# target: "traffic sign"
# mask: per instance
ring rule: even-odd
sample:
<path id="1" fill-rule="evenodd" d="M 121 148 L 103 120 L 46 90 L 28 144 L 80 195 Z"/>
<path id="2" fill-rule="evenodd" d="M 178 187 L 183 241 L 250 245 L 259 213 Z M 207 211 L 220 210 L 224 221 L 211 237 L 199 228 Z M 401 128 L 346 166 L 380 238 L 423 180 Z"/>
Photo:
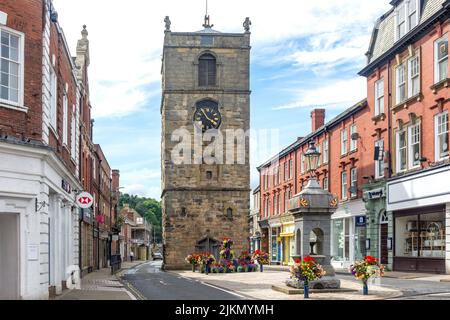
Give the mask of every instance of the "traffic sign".
<path id="1" fill-rule="evenodd" d="M 81 193 L 77 196 L 76 201 L 79 207 L 83 209 L 86 209 L 92 207 L 94 201 L 93 200 L 93 196 L 90 194 L 86 192 L 82 192 L 84 193 Z"/>

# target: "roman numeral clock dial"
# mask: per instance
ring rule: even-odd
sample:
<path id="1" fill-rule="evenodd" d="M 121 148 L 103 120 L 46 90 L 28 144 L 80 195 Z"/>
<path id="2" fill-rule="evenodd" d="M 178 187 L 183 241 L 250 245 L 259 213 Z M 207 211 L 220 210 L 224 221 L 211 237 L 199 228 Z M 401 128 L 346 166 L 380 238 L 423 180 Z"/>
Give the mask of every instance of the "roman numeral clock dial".
<path id="1" fill-rule="evenodd" d="M 219 129 L 220 125 L 221 125 L 222 117 L 220 113 L 216 108 L 206 107 L 198 107 L 194 115 L 194 121 L 197 126 L 202 129 L 203 133 L 204 132 L 211 129 Z"/>

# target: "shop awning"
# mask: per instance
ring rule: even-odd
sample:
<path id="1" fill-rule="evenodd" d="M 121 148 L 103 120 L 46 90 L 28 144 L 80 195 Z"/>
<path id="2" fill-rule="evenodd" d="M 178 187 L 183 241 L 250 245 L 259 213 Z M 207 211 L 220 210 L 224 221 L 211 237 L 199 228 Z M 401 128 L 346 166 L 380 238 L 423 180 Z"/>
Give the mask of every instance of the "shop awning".
<path id="1" fill-rule="evenodd" d="M 280 233 L 280 237 L 293 237 L 296 235 L 293 233 L 286 232 L 284 233 Z"/>

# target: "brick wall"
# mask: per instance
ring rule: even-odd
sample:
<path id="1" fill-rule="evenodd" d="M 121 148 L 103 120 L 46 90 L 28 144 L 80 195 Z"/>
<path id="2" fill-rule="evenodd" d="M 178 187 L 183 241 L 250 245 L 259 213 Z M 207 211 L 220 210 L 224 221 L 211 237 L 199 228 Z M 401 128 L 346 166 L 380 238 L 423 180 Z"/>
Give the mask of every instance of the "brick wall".
<path id="1" fill-rule="evenodd" d="M 2 0 L 0 10 L 8 14 L 7 27 L 25 34 L 24 66 L 24 106 L 28 107 L 28 112 L 19 111 L 3 107 L 0 107 L 0 134 L 16 137 L 41 141 L 42 137 L 42 109 L 41 105 L 42 61 L 42 37 L 43 21 L 42 16 L 43 8 L 41 0 Z"/>

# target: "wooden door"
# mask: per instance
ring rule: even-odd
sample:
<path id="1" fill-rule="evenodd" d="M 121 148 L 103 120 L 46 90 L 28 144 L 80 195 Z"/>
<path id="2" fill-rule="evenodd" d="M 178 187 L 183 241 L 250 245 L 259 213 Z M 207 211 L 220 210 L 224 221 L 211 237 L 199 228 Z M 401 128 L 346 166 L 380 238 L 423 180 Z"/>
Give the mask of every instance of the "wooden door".
<path id="1" fill-rule="evenodd" d="M 388 224 L 381 224 L 380 227 L 380 260 L 381 264 L 385 265 L 388 264 Z"/>

